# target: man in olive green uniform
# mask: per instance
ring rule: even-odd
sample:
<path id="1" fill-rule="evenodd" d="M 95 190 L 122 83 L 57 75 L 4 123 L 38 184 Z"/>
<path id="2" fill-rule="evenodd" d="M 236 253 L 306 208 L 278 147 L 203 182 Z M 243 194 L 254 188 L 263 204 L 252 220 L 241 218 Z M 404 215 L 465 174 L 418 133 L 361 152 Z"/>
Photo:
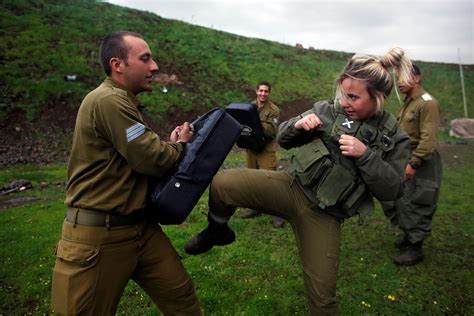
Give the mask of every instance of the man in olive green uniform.
<path id="1" fill-rule="evenodd" d="M 397 224 L 404 233 L 394 244 L 404 252 L 393 260 L 395 264 L 408 266 L 416 264 L 424 259 L 422 248 L 423 242 L 431 233 L 431 225 L 433 216 L 436 210 L 442 175 L 442 167 L 440 155 L 437 150 L 438 144 L 438 132 L 440 124 L 440 108 L 436 99 L 424 90 L 421 84 L 421 73 L 419 68 L 413 64 L 414 85 L 410 86 L 399 85 L 400 91 L 407 95 L 399 112 L 398 120 L 402 129 L 408 133 L 410 140 L 411 157 L 406 166 L 406 186 L 404 196 L 392 204 L 382 203 L 385 212 L 393 224 Z"/>
<path id="2" fill-rule="evenodd" d="M 178 163 L 185 144 L 192 136 L 189 123 L 176 127 L 172 133 L 169 142 L 162 141 L 144 122 L 141 112 L 142 108 L 136 95 L 144 91 L 151 91 L 153 78 L 158 69 L 147 44 L 139 34 L 128 31 L 108 34 L 101 45 L 100 53 L 101 61 L 107 77 L 103 83 L 84 98 L 78 112 L 72 148 L 67 173 L 68 179 L 65 203 L 68 207 L 56 253 L 57 258 L 53 273 L 52 292 L 52 309 L 60 314 L 115 315 L 120 297 L 130 278 L 144 289 L 165 315 L 201 315 L 201 310 L 192 281 L 186 272 L 178 254 L 158 224 L 147 220 L 146 204 L 149 176 L 159 178 Z"/>
<path id="3" fill-rule="evenodd" d="M 260 151 L 256 151 L 249 149 L 246 150 L 246 168 L 255 169 L 276 170 L 277 165 L 276 150 L 277 145 L 276 136 L 280 112 L 278 107 L 268 99 L 271 92 L 271 86 L 269 82 L 265 81 L 258 82 L 256 89 L 256 100 L 252 103 L 256 105 L 258 110 L 261 123 L 263 128 L 264 136 L 266 141 L 264 146 Z M 240 217 L 245 219 L 260 216 L 262 213 L 257 210 L 250 209 Z M 282 228 L 286 222 L 282 219 L 274 216 L 273 221 L 273 226 L 276 228 Z"/>

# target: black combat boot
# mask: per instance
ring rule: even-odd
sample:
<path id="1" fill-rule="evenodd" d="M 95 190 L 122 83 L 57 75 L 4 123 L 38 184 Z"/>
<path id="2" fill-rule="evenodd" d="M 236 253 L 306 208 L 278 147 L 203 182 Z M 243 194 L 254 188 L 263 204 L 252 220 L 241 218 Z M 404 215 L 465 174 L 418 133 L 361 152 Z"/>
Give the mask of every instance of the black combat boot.
<path id="1" fill-rule="evenodd" d="M 232 243 L 235 239 L 235 234 L 229 227 L 226 223 L 220 224 L 214 221 L 209 215 L 208 217 L 209 226 L 202 231 L 186 242 L 184 248 L 186 253 L 190 255 L 197 255 L 208 251 L 214 246 L 221 246 L 226 245 Z"/>
<path id="2" fill-rule="evenodd" d="M 400 250 L 406 250 L 412 245 L 408 240 L 405 235 L 403 235 L 397 239 L 394 243 L 395 247 L 399 249 Z"/>
<path id="3" fill-rule="evenodd" d="M 411 266 L 423 261 L 424 257 L 422 249 L 422 242 L 418 242 L 418 243 L 411 244 L 404 253 L 394 258 L 394 263 L 398 266 Z"/>

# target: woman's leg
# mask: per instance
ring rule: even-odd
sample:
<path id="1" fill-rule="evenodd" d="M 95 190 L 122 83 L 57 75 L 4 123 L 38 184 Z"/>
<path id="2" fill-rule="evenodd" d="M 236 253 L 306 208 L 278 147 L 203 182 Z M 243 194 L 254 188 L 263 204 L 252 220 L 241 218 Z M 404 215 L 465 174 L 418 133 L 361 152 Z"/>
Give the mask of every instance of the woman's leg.
<path id="1" fill-rule="evenodd" d="M 209 227 L 188 241 L 187 245 L 207 250 L 195 253 L 201 253 L 210 249 L 214 246 L 221 233 L 215 233 L 220 225 L 228 231 L 227 222 L 235 211 L 235 207 L 249 207 L 258 209 L 265 213 L 275 215 L 286 219 L 290 222 L 295 233 L 303 270 L 304 281 L 309 300 L 311 313 L 318 315 L 332 315 L 337 314 L 336 294 L 336 286 L 339 260 L 341 237 L 340 227 L 341 221 L 334 217 L 323 213 L 314 211 L 309 208 L 310 203 L 298 185 L 292 181 L 292 177 L 288 173 L 262 170 L 235 169 L 223 171 L 217 174 L 212 183 L 209 201 Z"/>
<path id="2" fill-rule="evenodd" d="M 296 185 L 292 185 L 292 177 L 288 173 L 268 170 L 244 169 L 230 169 L 219 172 L 214 178 L 211 184 L 210 190 L 209 203 L 210 213 L 212 217 L 219 217 L 227 220 L 234 214 L 236 207 L 243 207 L 256 209 L 264 213 L 279 216 L 288 220 L 293 212 L 295 195 L 294 191 Z"/>
<path id="3" fill-rule="evenodd" d="M 319 211 L 314 211 L 308 208 L 301 208 L 299 213 L 292 222 L 292 226 L 294 230 L 301 260 L 305 285 L 309 301 L 311 314 L 314 315 L 334 315 L 338 313 L 336 297 L 336 287 L 339 264 L 340 249 L 341 243 L 341 221 L 337 218 Z"/>

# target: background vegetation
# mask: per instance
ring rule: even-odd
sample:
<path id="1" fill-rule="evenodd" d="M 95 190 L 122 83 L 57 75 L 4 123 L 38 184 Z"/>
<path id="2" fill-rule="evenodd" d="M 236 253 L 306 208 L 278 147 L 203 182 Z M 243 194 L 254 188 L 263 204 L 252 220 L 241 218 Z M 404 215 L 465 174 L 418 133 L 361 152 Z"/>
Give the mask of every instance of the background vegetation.
<path id="1" fill-rule="evenodd" d="M 301 49 L 269 41 L 244 37 L 163 18 L 153 13 L 123 8 L 115 5 L 88 0 L 47 1 L 43 0 L 5 0 L 1 2 L 0 22 L 0 77 L 1 109 L 0 122 L 6 122 L 14 110 L 21 110 L 29 121 L 35 121 L 47 108 L 64 107 L 73 110 L 77 108 L 85 94 L 101 82 L 104 77 L 98 58 L 98 48 L 104 35 L 110 31 L 129 30 L 142 33 L 149 43 L 162 73 L 177 75 L 181 83 L 168 87 L 168 93 L 161 93 L 159 88 L 152 93 L 142 96 L 143 102 L 148 105 L 148 113 L 155 122 L 161 123 L 164 113 L 206 109 L 211 107 L 227 105 L 232 102 L 252 99 L 255 84 L 260 80 L 265 79 L 273 83 L 272 99 L 281 106 L 284 114 L 291 113 L 291 104 L 302 102 L 308 105 L 317 99 L 333 98 L 333 80 L 352 54 L 334 51 Z M 443 106 L 446 118 L 452 119 L 463 115 L 458 65 L 418 62 L 422 69 L 427 89 L 435 95 Z M 466 89 L 469 101 L 474 99 L 474 67 L 465 65 Z M 73 74 L 79 76 L 77 81 L 64 81 L 64 75 Z M 398 106 L 394 95 L 389 105 Z M 469 112 L 474 111 L 472 104 Z"/>
<path id="2" fill-rule="evenodd" d="M 306 50 L 268 41 L 248 38 L 162 18 L 155 14 L 88 0 L 3 0 L 0 5 L 0 148 L 0 184 L 23 178 L 33 182 L 34 190 L 0 197 L 0 259 L 0 315 L 49 314 L 51 276 L 54 250 L 64 215 L 64 193 L 65 167 L 63 161 L 67 159 L 76 110 L 85 94 L 105 79 L 98 61 L 98 47 L 104 35 L 110 31 L 129 30 L 142 33 L 149 42 L 163 74 L 175 74 L 180 82 L 167 85 L 168 93 L 162 93 L 159 86 L 152 93 L 141 96 L 150 122 L 160 134 L 167 132 L 170 124 L 193 117 L 209 108 L 252 99 L 255 84 L 263 79 L 273 82 L 272 99 L 282 108 L 282 118 L 301 112 L 317 99 L 333 98 L 333 80 L 353 53 L 318 50 Z M 442 151 L 445 168 L 440 204 L 434 223 L 434 235 L 427 241 L 425 262 L 412 268 L 395 268 L 390 259 L 397 254 L 393 245 L 397 232 L 378 211 L 359 226 L 355 217 L 345 223 L 338 294 L 342 314 L 420 315 L 474 315 L 473 236 L 472 190 L 467 184 L 472 182 L 474 166 L 471 144 L 463 145 L 443 144 Z M 238 237 L 235 243 L 196 257 L 187 256 L 182 249 L 184 241 L 204 227 L 207 196 L 205 194 L 186 222 L 179 226 L 166 226 L 165 230 L 182 256 L 184 263 L 195 282 L 205 313 L 213 315 L 230 314 L 265 315 L 307 314 L 306 298 L 293 236 L 290 228 L 275 230 L 266 216 L 250 221 L 235 219 L 231 224 Z M 450 119 L 464 116 L 458 65 L 418 62 L 423 72 L 424 85 L 441 103 L 444 121 L 442 139 L 452 142 L 447 133 Z M 142 289 L 130 282 L 119 305 L 119 314 L 159 314 Z M 474 98 L 474 66 L 463 66 L 468 100 Z M 241 166 L 244 160 L 240 152 L 233 152 L 226 161 L 226 166 Z M 40 198 L 39 202 L 14 206 L 7 203 L 26 196 Z M 394 113 L 399 108 L 395 93 L 389 98 L 388 109 Z M 47 165 L 18 165 L 25 162 L 46 163 L 60 161 Z M 64 75 L 77 75 L 77 81 L 64 81 Z M 39 189 L 41 181 L 49 182 L 49 188 Z M 472 116 L 474 108 L 470 100 L 468 113 Z"/>

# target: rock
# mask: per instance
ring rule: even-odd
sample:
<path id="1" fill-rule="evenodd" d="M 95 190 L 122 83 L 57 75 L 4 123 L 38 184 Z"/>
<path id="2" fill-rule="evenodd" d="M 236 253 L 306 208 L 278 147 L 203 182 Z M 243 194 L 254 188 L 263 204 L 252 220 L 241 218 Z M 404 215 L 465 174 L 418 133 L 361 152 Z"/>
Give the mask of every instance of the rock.
<path id="1" fill-rule="evenodd" d="M 456 137 L 459 138 L 474 138 L 474 119 L 465 118 L 461 118 L 459 119 L 455 119 L 450 122 L 451 128 L 449 132 L 450 136 Z"/>

